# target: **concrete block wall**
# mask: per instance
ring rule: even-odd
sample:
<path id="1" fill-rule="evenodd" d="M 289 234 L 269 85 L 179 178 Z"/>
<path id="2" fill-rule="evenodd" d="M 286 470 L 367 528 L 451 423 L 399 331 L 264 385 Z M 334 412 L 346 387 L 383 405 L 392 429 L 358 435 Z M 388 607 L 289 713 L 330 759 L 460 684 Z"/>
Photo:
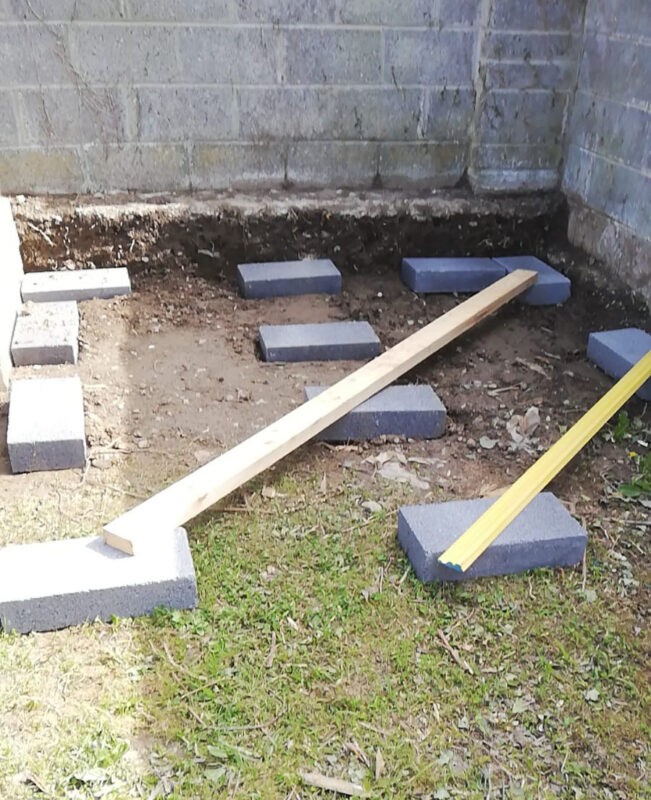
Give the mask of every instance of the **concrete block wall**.
<path id="1" fill-rule="evenodd" d="M 483 16 L 477 27 L 477 67 L 475 83 L 476 108 L 473 128 L 469 175 L 472 186 L 480 191 L 514 191 L 552 189 L 558 185 L 564 128 L 576 76 L 576 61 L 581 41 L 584 0 L 493 0 L 482 5 Z"/>
<path id="2" fill-rule="evenodd" d="M 4 53 L 0 81 L 0 189 L 1 193 L 188 190 L 267 185 L 441 188 L 456 185 L 468 171 L 476 187 L 490 190 L 548 188 L 557 184 L 561 154 L 560 136 L 572 71 L 574 39 L 582 0 L 210 0 L 0 0 L 0 52 Z"/>
<path id="3" fill-rule="evenodd" d="M 578 79 L 566 133 L 567 151 L 563 174 L 563 188 L 570 201 L 569 237 L 576 243 L 614 267 L 630 285 L 642 293 L 651 306 L 651 5 L 648 0 L 587 0 L 582 48 L 579 57 Z"/>

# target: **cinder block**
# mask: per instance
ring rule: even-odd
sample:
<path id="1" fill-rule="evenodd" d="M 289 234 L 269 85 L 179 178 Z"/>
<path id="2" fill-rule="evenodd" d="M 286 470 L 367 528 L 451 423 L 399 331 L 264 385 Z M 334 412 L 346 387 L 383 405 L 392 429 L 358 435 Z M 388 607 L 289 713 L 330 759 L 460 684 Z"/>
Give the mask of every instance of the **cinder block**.
<path id="1" fill-rule="evenodd" d="M 64 271 L 31 273 L 24 276 L 22 283 L 22 297 L 24 301 L 45 302 L 72 300 L 81 301 L 95 298 L 106 299 L 121 295 L 131 294 L 131 286 L 127 268 L 107 268 L 105 269 Z"/>
<path id="2" fill-rule="evenodd" d="M 635 328 L 627 328 L 615 330 L 591 333 L 588 338 L 587 357 L 607 374 L 614 378 L 619 379 L 627 372 L 643 357 L 651 350 L 651 335 L 643 330 Z M 646 401 L 651 401 L 651 379 L 637 391 L 637 396 Z"/>
<path id="3" fill-rule="evenodd" d="M 7 438 L 7 444 L 11 468 L 14 473 L 84 467 L 86 456 L 83 399 L 81 383 L 78 377 L 23 379 L 12 381 L 11 386 Z"/>
<path id="4" fill-rule="evenodd" d="M 382 83 L 382 58 L 383 38 L 380 30 L 369 30 L 330 28 L 291 28 L 285 31 L 286 51 L 285 79 L 288 84 L 349 84 Z"/>
<path id="5" fill-rule="evenodd" d="M 6 391 L 9 385 L 9 381 L 12 364 L 11 355 L 11 344 L 16 315 L 21 303 L 20 298 L 20 289 L 23 276 L 23 266 L 19 248 L 19 239 L 13 218 L 10 202 L 7 198 L 0 198 L 0 392 Z"/>
<path id="6" fill-rule="evenodd" d="M 54 630 L 98 620 L 109 621 L 115 617 L 133 617 L 150 614 L 155 608 L 190 609 L 197 605 L 197 592 L 194 568 L 185 530 L 180 528 L 172 531 L 157 531 L 148 544 L 143 544 L 137 556 L 129 556 L 107 545 L 101 537 L 89 537 L 30 544 L 8 546 L 0 550 L 0 625 L 3 630 L 23 633 Z"/>
<path id="7" fill-rule="evenodd" d="M 437 395 L 429 385 L 399 385 L 388 387 L 361 404 L 322 432 L 317 438 L 328 441 L 364 441 L 383 435 L 428 439 L 438 438 L 444 434 L 446 421 L 446 409 Z M 305 386 L 305 399 L 309 400 L 317 396 L 327 388 L 323 386 Z"/>
<path id="8" fill-rule="evenodd" d="M 213 83 L 227 85 L 237 84 L 241 85 L 268 84 L 276 80 L 278 31 L 270 27 L 259 27 L 254 25 L 237 27 L 225 27 L 193 25 L 177 27 L 176 40 L 179 56 L 179 67 L 177 72 L 176 59 L 166 57 L 176 76 L 168 80 L 189 84 L 200 84 Z"/>
<path id="9" fill-rule="evenodd" d="M 581 561 L 586 547 L 587 533 L 552 493 L 542 493 L 535 498 L 474 563 L 466 572 L 460 572 L 439 563 L 438 557 L 482 515 L 496 501 L 492 498 L 464 500 L 423 505 L 403 506 L 398 513 L 398 539 L 418 578 L 425 583 L 467 580 L 473 578 L 510 574 L 542 567 L 558 567 L 574 565 Z"/>
<path id="10" fill-rule="evenodd" d="M 428 28 L 424 30 L 412 30 L 386 31 L 385 35 L 386 43 L 384 77 L 386 82 L 394 82 L 400 85 L 406 84 L 468 86 L 472 85 L 472 72 L 474 32 L 468 31 Z"/>
<path id="11" fill-rule="evenodd" d="M 262 298 L 311 294 L 337 294 L 341 292 L 342 286 L 341 274 L 330 259 L 321 260 L 302 260 L 298 261 L 242 264 L 237 266 L 237 279 L 243 296 L 247 298 Z"/>
<path id="12" fill-rule="evenodd" d="M 403 282 L 415 292 L 430 293 L 459 292 L 475 292 L 485 288 L 505 275 L 507 270 L 489 258 L 406 258 L 402 260 L 401 275 Z"/>
<path id="13" fill-rule="evenodd" d="M 246 188 L 281 184 L 285 176 L 286 146 L 279 142 L 223 142 L 219 143 L 194 144 L 190 149 L 191 157 L 190 161 L 192 185 L 195 189 Z M 172 186 L 175 180 L 174 175 L 170 175 L 168 182 Z"/>
<path id="14" fill-rule="evenodd" d="M 376 357 L 381 351 L 381 343 L 369 323 L 364 321 L 344 321 L 327 323 L 280 325 L 275 326 L 265 325 L 260 326 L 260 344 L 264 361 L 283 361 L 287 362 L 339 360 L 361 360 Z"/>
<path id="15" fill-rule="evenodd" d="M 538 90 L 530 91 L 493 90 L 486 93 L 479 122 L 481 142 L 485 143 L 521 145 L 526 143 L 531 144 L 557 144 L 561 132 L 565 106 L 564 99 L 557 90 L 547 92 Z"/>
<path id="16" fill-rule="evenodd" d="M 530 305 L 550 305 L 564 303 L 571 295 L 571 281 L 567 277 L 536 257 L 523 255 L 524 256 L 497 257 L 494 261 L 505 268 L 507 273 L 520 269 L 532 270 L 538 273 L 537 282 L 518 299 Z"/>
<path id="17" fill-rule="evenodd" d="M 167 87 L 139 87 L 137 91 L 139 134 L 144 141 L 159 142 L 232 140 L 237 137 L 233 122 L 234 91 L 229 87 L 205 87 L 201 86 L 185 87 L 165 86 Z"/>
<path id="18" fill-rule="evenodd" d="M 11 347 L 12 358 L 15 366 L 42 365 L 76 363 L 78 354 L 79 318 L 77 302 L 73 301 L 46 303 L 26 303 L 17 315 Z"/>

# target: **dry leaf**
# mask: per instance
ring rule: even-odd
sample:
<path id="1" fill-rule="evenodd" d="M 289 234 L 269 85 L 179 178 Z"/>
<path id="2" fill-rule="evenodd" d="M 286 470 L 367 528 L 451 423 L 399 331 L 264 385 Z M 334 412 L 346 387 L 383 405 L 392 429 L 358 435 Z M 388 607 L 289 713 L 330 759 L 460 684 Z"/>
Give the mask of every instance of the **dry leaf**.
<path id="1" fill-rule="evenodd" d="M 395 462 L 387 462 L 378 472 L 379 475 L 387 480 L 394 481 L 400 483 L 409 483 L 413 488 L 425 490 L 430 488 L 429 483 L 419 478 L 415 475 L 404 468 L 402 465 Z"/>
<path id="2" fill-rule="evenodd" d="M 375 756 L 375 780 L 379 780 L 385 770 L 385 762 L 380 749 L 377 748 Z"/>
<path id="3" fill-rule="evenodd" d="M 367 795 L 364 789 L 361 785 L 340 779 L 327 776 L 315 772 L 305 773 L 301 772 L 299 774 L 304 783 L 319 788 L 349 796 L 366 797 Z"/>

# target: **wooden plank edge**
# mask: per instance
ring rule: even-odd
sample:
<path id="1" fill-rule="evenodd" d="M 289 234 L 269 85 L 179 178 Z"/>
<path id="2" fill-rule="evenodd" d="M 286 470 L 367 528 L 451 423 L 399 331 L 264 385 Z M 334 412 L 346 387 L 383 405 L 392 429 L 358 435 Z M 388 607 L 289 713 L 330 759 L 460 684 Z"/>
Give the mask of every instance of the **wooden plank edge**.
<path id="1" fill-rule="evenodd" d="M 284 457 L 360 404 L 533 285 L 538 273 L 528 270 L 516 270 L 458 305 L 341 380 L 316 397 L 289 412 L 278 420 L 108 523 L 104 528 L 104 538 L 107 544 L 130 555 L 135 554 L 134 543 L 142 531 L 164 527 L 178 527 Z M 188 504 L 188 491 L 192 492 L 193 501 Z M 274 442 L 274 436 L 280 437 L 280 442 Z M 220 477 L 215 487 L 215 474 Z M 290 436 L 285 429 L 293 431 Z"/>

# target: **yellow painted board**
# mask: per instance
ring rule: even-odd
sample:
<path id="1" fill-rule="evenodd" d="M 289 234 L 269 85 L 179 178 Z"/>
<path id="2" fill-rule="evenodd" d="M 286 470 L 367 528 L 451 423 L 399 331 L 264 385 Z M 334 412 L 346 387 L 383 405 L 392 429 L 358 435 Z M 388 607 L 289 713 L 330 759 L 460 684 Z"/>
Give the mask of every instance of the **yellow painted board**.
<path id="1" fill-rule="evenodd" d="M 569 462 L 617 411 L 651 376 L 651 350 L 638 362 L 569 430 L 542 456 L 478 519 L 438 558 L 439 562 L 455 570 L 465 572 L 488 547 L 542 490 Z"/>
<path id="2" fill-rule="evenodd" d="M 104 537 L 107 544 L 132 555 L 139 539 L 154 536 L 157 531 L 179 526 L 206 509 L 319 433 L 346 413 L 385 387 L 534 284 L 537 279 L 536 271 L 516 270 L 466 300 L 327 389 L 228 451 L 123 514 L 104 526 Z"/>

